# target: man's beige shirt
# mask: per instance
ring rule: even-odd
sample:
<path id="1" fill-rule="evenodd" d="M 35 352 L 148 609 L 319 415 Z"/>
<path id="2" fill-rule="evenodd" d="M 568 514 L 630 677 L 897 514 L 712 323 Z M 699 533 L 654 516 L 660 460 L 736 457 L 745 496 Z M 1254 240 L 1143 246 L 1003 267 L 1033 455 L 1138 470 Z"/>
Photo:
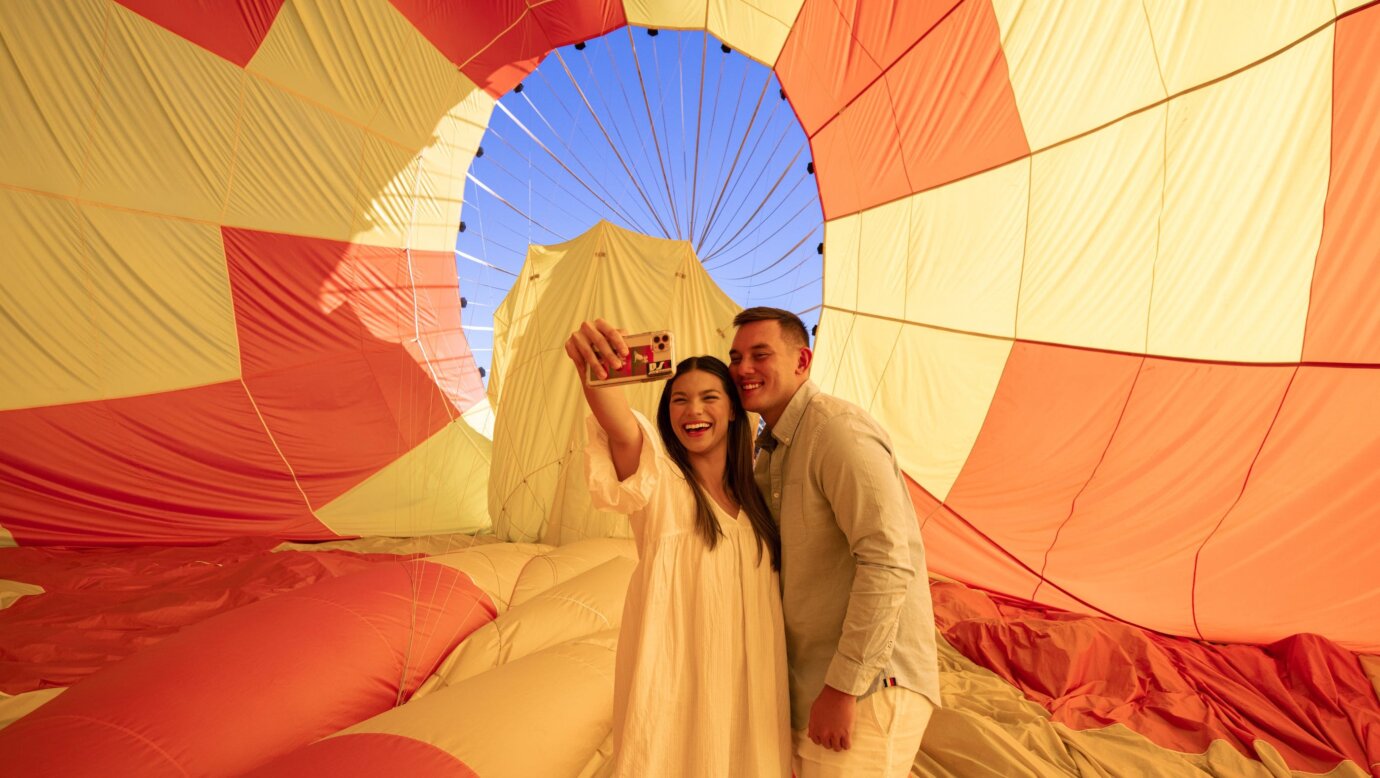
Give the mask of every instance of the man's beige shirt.
<path id="1" fill-rule="evenodd" d="M 775 425 L 761 433 L 754 475 L 781 529 L 783 603 L 794 730 L 807 728 L 811 705 L 825 684 L 860 697 L 892 684 L 922 693 L 938 707 L 940 703 L 933 613 L 922 541 L 915 513 L 886 432 L 860 407 L 823 393 L 808 381 L 796 393 Z"/>

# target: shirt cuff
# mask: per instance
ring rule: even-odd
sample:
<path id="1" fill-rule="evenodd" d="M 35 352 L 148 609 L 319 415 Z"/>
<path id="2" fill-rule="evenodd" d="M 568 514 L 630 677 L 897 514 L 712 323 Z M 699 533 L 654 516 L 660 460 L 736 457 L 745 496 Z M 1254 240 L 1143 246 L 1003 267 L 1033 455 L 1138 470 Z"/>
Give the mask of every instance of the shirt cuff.
<path id="1" fill-rule="evenodd" d="M 867 667 L 836 653 L 830 664 L 825 677 L 825 683 L 829 686 L 856 697 L 866 693 L 881 670 Z"/>

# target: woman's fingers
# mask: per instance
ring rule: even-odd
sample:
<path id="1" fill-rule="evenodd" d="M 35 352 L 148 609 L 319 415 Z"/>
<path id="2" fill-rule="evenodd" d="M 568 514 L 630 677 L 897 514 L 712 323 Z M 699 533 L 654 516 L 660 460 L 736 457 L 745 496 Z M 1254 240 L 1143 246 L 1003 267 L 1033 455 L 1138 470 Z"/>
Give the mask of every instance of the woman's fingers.
<path id="1" fill-rule="evenodd" d="M 603 367 L 607 370 L 617 369 L 623 365 L 623 356 L 626 352 L 626 348 L 616 330 L 601 319 L 592 322 L 584 322 L 579 331 L 583 341 L 587 343 L 591 349 L 591 356 L 601 361 Z M 610 342 L 610 338 L 616 339 L 617 344 Z"/>
<path id="2" fill-rule="evenodd" d="M 586 367 L 592 368 L 599 379 L 607 378 L 607 371 L 596 353 L 596 347 L 591 344 L 583 330 L 573 333 L 567 343 L 567 353 L 571 354 L 574 361 L 578 355 L 577 365 L 583 373 Z"/>

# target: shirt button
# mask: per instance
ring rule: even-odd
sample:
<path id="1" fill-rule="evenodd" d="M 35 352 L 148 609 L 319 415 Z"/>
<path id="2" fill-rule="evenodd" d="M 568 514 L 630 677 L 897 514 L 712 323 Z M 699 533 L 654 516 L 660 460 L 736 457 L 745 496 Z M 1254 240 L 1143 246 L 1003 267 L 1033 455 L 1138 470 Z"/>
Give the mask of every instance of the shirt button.
<path id="1" fill-rule="evenodd" d="M 773 499 L 779 499 L 780 497 L 780 493 L 778 490 L 777 492 L 773 492 Z"/>

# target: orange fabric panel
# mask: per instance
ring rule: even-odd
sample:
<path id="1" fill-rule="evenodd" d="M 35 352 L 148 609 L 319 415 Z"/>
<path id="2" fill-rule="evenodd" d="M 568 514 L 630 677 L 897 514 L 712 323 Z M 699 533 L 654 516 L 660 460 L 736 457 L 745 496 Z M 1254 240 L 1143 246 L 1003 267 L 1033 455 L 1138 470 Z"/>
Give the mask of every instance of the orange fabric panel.
<path id="1" fill-rule="evenodd" d="M 272 25 L 284 0 L 235 0 L 231 2 L 188 2 L 184 0 L 115 0 L 121 5 L 209 51 L 244 68 L 253 57 Z"/>
<path id="2" fill-rule="evenodd" d="M 952 13 L 962 0 L 884 0 L 864 3 L 854 2 L 840 4 L 834 0 L 806 0 L 776 64 L 776 72 L 791 101 L 806 134 L 812 136 L 904 54 L 933 31 L 938 23 Z"/>
<path id="3" fill-rule="evenodd" d="M 1002 677 L 1048 711 L 1053 721 L 1077 730 L 1096 730 L 1120 723 L 1163 748 L 1184 753 L 1203 753 L 1213 741 L 1224 741 L 1249 758 L 1260 759 L 1255 744 L 1261 740 L 1271 745 L 1291 771 L 1324 774 L 1346 761 L 1365 770 L 1380 759 L 1380 705 L 1355 655 L 1316 635 L 1297 635 L 1266 646 L 1223 646 L 1164 636 L 1111 620 L 1069 613 L 938 581 L 931 586 L 937 626 L 949 643 L 975 662 Z"/>
<path id="4" fill-rule="evenodd" d="M 1380 520 L 1380 369 L 1304 367 L 1298 370 L 1241 497 L 1201 549 L 1196 584 L 1196 614 L 1203 637 L 1212 640 L 1263 642 L 1299 632 L 1323 634 L 1352 650 L 1380 653 L 1380 568 L 1373 555 Z"/>
<path id="5" fill-rule="evenodd" d="M 1109 447 L 1085 489 L 1079 494 L 1048 555 L 1047 578 L 1109 612 L 1139 625 L 1176 634 L 1195 634 L 1191 608 L 1194 553 L 1242 491 L 1248 471 L 1274 417 L 1293 372 L 1293 367 L 1229 365 L 1146 359 Z"/>
<path id="6" fill-rule="evenodd" d="M 412 278 L 403 250 L 363 247 L 334 241 L 226 228 L 224 235 L 245 379 L 267 426 L 314 508 L 326 504 L 435 433 L 459 413 L 434 382 L 428 366 L 403 344 L 414 335 Z M 448 356 L 466 361 L 454 344 Z"/>
<path id="7" fill-rule="evenodd" d="M 621 2 L 613 0 L 551 0 L 533 11 L 525 0 L 495 0 L 481 4 L 459 4 L 445 0 L 390 0 L 442 54 L 455 63 L 476 84 L 494 96 L 504 95 L 530 73 L 553 47 L 599 36 L 626 24 Z"/>
<path id="8" fill-rule="evenodd" d="M 1143 357 L 1018 342 L 1014 346 L 974 447 L 948 496 L 947 505 L 1036 573 L 1043 569 L 1046 551 L 1073 509 L 1074 500 L 1088 482 L 1102 458 L 1125 407 Z M 935 570 L 964 570 L 967 559 L 946 559 L 931 551 Z M 1035 590 L 1007 590 L 1031 598 Z M 960 576 L 992 587 L 981 578 Z"/>
<path id="9" fill-rule="evenodd" d="M 102 401 L 10 411 L 0 415 L 6 441 L 0 449 L 0 523 L 22 544 L 108 545 L 145 542 L 179 545 L 213 542 L 240 535 L 260 535 L 306 539 L 335 537 L 313 517 L 282 458 L 271 442 L 241 382 L 235 381 L 164 393 Z"/>
<path id="10" fill-rule="evenodd" d="M 903 162 L 895 117 L 885 81 L 879 81 L 874 87 L 865 92 L 811 139 L 822 208 L 826 220 L 852 213 L 908 195 L 912 191 Z"/>
<path id="11" fill-rule="evenodd" d="M 1320 244 L 1315 268 L 1302 357 L 1307 361 L 1380 363 L 1380 285 L 1380 185 L 1380 146 L 1375 129 L 1380 126 L 1380 20 L 1380 7 L 1373 7 L 1337 21 L 1334 40 L 1331 169 Z"/>
<path id="12" fill-rule="evenodd" d="M 365 732 L 326 738 L 246 773 L 244 778 L 296 778 L 307 775 L 403 775 L 424 778 L 481 778 L 478 774 L 453 755 L 429 743 L 394 734 Z"/>
<path id="13" fill-rule="evenodd" d="M 320 581 L 366 569 L 393 555 L 364 555 L 338 550 L 271 552 L 279 543 L 278 539 L 242 537 L 212 546 L 172 547 L 147 546 L 104 548 L 0 548 L 0 578 L 41 584 L 44 594 L 24 598 L 0 612 L 0 632 L 7 636 L 0 666 L 0 693 L 15 694 L 56 686 L 69 686 L 97 671 L 211 616 Z"/>
<path id="14" fill-rule="evenodd" d="M 1018 159 L 1030 151 L 1020 118 L 1001 45 L 1000 30 L 990 3 L 985 0 L 967 0 L 935 27 L 934 31 L 908 52 L 884 75 L 894 101 L 906 168 L 915 193 Z"/>
<path id="15" fill-rule="evenodd" d="M 109 773 L 125 774 L 235 775 L 390 708 L 413 692 L 460 640 L 495 617 L 495 607 L 468 577 L 446 566 L 419 561 L 400 564 L 390 563 L 262 600 L 196 624 L 91 676 L 20 721 L 0 731 L 0 764 L 20 775 Z"/>

